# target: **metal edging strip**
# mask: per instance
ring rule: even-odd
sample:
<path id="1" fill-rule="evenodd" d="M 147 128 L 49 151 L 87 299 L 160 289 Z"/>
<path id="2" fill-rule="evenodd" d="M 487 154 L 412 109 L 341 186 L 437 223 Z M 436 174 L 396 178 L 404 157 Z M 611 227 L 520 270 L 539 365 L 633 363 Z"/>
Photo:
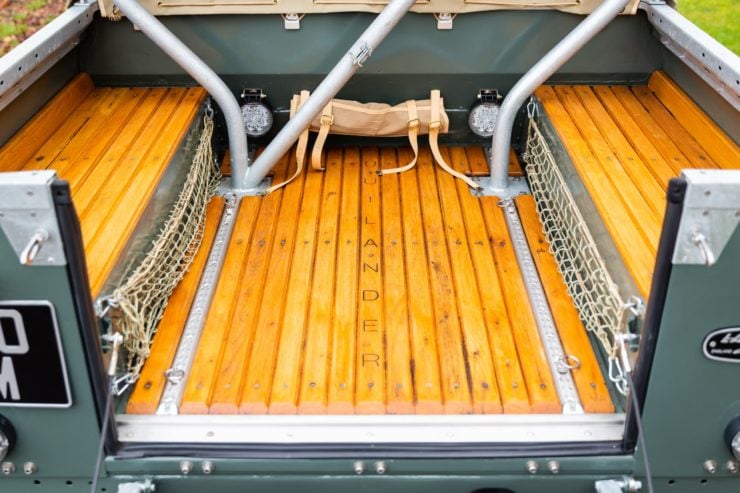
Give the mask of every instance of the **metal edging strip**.
<path id="1" fill-rule="evenodd" d="M 537 327 L 543 343 L 558 395 L 563 407 L 563 414 L 583 414 L 584 412 L 570 369 L 566 365 L 567 356 L 564 351 L 537 271 L 528 245 L 514 200 L 503 200 L 499 204 L 503 210 L 513 245 L 535 318 Z"/>
<path id="2" fill-rule="evenodd" d="M 240 200 L 235 195 L 231 194 L 225 197 L 225 206 L 210 253 L 185 325 L 172 366 L 167 372 L 167 381 L 156 415 L 175 415 L 179 413 L 179 407 L 187 380 L 215 290 L 236 219 Z"/>

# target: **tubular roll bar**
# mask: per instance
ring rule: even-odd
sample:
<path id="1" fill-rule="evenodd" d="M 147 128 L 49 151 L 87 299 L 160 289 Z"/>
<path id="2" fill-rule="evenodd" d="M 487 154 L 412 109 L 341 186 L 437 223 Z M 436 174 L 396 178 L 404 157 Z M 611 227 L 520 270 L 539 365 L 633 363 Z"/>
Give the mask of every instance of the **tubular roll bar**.
<path id="1" fill-rule="evenodd" d="M 484 186 L 486 195 L 507 195 L 508 181 L 508 160 L 512 130 L 515 118 L 520 108 L 532 93 L 581 49 L 587 43 L 610 23 L 626 6 L 631 0 L 605 0 L 541 59 L 518 81 L 506 96 L 500 110 L 492 139 L 492 156 L 490 180 Z"/>
<path id="2" fill-rule="evenodd" d="M 113 0 L 121 12 L 159 47 L 209 92 L 224 113 L 229 138 L 232 172 L 232 184 L 234 189 L 243 189 L 242 180 L 248 169 L 248 156 L 247 137 L 239 105 L 234 95 L 228 87 L 211 68 L 206 65 L 201 59 L 150 13 L 135 0 Z"/>
<path id="3" fill-rule="evenodd" d="M 314 91 L 304 104 L 274 138 L 250 167 L 244 180 L 244 189 L 255 189 L 274 166 L 286 153 L 312 121 L 355 73 L 413 5 L 416 0 L 391 0 Z"/>

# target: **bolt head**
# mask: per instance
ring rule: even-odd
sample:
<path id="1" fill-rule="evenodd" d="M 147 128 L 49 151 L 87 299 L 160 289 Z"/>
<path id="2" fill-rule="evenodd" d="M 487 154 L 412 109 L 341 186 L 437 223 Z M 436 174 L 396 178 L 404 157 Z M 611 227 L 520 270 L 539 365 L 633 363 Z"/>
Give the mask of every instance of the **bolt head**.
<path id="1" fill-rule="evenodd" d="M 2 463 L 2 465 L 0 465 L 0 470 L 2 474 L 7 476 L 8 475 L 12 474 L 16 471 L 16 467 L 14 463 L 12 462 L 7 462 L 7 461 Z"/>
<path id="2" fill-rule="evenodd" d="M 558 461 L 552 460 L 547 463 L 548 470 L 553 474 L 558 474 L 560 471 L 560 465 Z"/>
<path id="3" fill-rule="evenodd" d="M 181 462 L 180 463 L 180 470 L 183 475 L 187 475 L 191 473 L 194 467 L 192 462 L 190 461 L 183 461 Z"/>
<path id="4" fill-rule="evenodd" d="M 706 472 L 710 474 L 714 474 L 718 471 L 718 466 L 717 461 L 713 460 L 708 460 L 703 463 L 703 467 Z"/>
<path id="5" fill-rule="evenodd" d="M 387 466 L 385 462 L 380 461 L 375 463 L 375 470 L 377 474 L 382 475 L 386 473 L 387 471 Z"/>
<path id="6" fill-rule="evenodd" d="M 23 468 L 24 474 L 29 475 L 31 475 L 37 472 L 37 465 L 33 462 L 24 462 Z"/>
<path id="7" fill-rule="evenodd" d="M 726 466 L 726 470 L 731 474 L 735 474 L 738 472 L 739 466 L 737 461 L 729 460 L 731 461 L 727 461 Z"/>
<path id="8" fill-rule="evenodd" d="M 207 475 L 212 474 L 214 470 L 214 464 L 210 461 L 206 461 L 202 463 L 202 472 Z"/>
<path id="9" fill-rule="evenodd" d="M 365 466 L 363 462 L 359 461 L 353 463 L 353 471 L 354 471 L 356 475 L 361 475 L 363 474 L 365 470 Z"/>
<path id="10" fill-rule="evenodd" d="M 531 474 L 536 474 L 538 471 L 539 466 L 537 462 L 531 460 L 526 462 L 525 467 L 526 471 Z"/>

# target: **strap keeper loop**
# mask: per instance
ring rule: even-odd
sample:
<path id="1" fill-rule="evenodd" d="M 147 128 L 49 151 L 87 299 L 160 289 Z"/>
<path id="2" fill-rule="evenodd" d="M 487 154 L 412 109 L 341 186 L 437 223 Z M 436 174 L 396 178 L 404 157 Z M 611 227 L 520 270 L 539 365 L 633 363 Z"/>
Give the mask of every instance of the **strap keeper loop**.
<path id="1" fill-rule="evenodd" d="M 411 129 L 418 128 L 420 125 L 420 120 L 417 118 L 415 118 L 408 121 L 408 125 L 409 129 Z"/>

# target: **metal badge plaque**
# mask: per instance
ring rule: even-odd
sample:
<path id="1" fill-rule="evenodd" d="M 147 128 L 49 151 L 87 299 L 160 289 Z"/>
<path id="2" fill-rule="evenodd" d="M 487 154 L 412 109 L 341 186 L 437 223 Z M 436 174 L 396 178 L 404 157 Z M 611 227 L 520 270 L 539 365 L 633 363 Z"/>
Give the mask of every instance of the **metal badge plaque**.
<path id="1" fill-rule="evenodd" d="M 716 330 L 710 333 L 704 340 L 703 347 L 703 351 L 706 357 L 713 360 L 736 363 L 740 363 L 740 327 L 734 327 Z"/>
<path id="2" fill-rule="evenodd" d="M 52 304 L 46 301 L 1 301 L 0 306 L 0 406 L 31 407 L 68 407 L 72 404 L 68 378 L 63 356 L 57 321 Z"/>

